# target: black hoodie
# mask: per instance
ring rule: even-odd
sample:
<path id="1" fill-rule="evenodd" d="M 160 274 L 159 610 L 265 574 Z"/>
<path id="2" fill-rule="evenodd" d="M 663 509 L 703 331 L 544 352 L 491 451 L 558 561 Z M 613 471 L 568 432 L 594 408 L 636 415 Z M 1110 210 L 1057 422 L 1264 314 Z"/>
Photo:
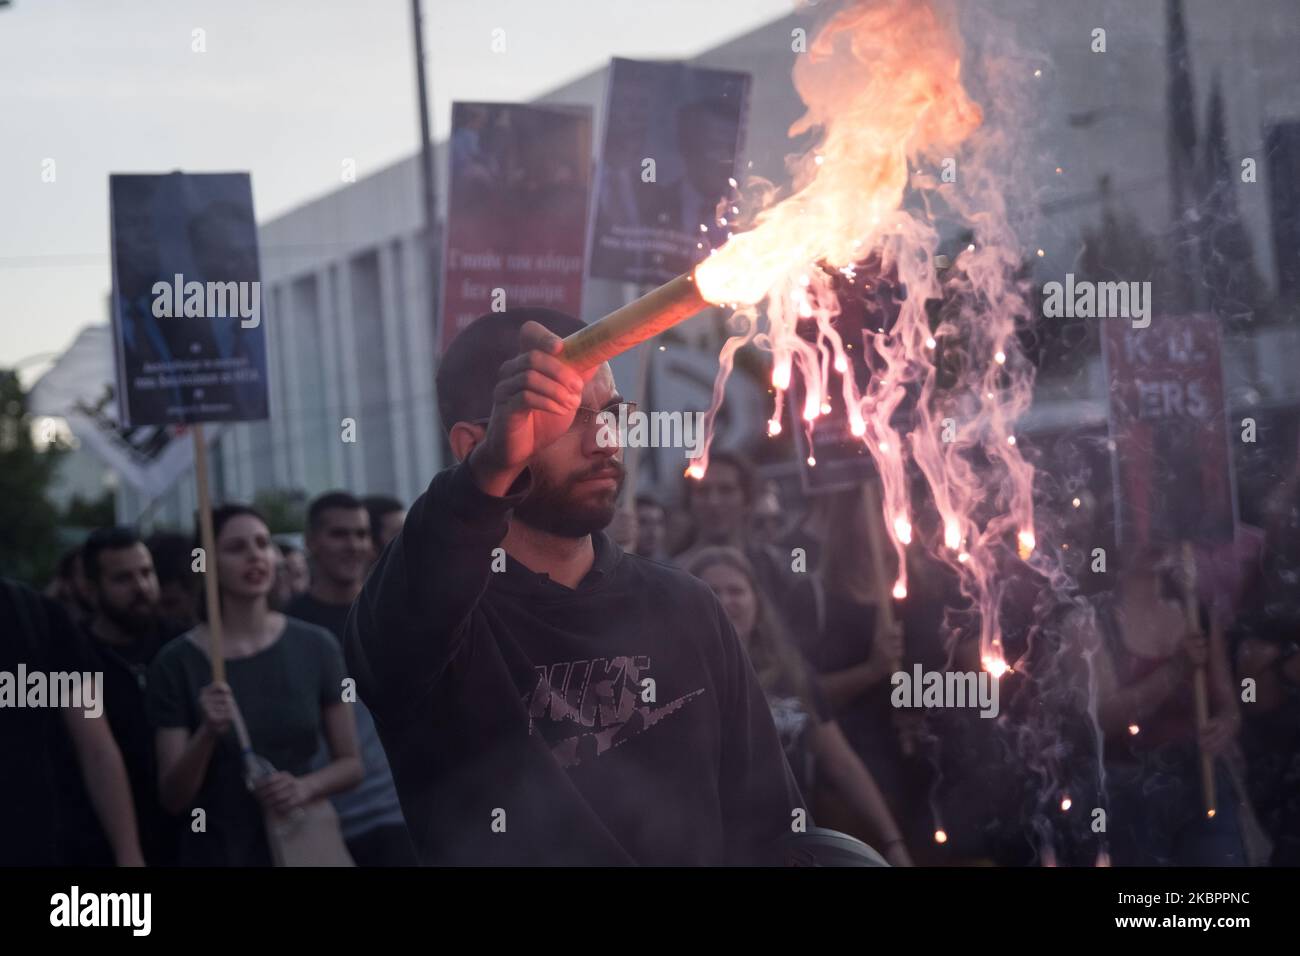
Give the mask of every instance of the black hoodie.
<path id="1" fill-rule="evenodd" d="M 621 551 L 600 531 L 593 535 L 595 565 L 574 590 L 529 570 L 500 550 L 513 509 L 528 491 L 526 471 L 504 499 L 483 493 L 465 464 L 441 472 L 411 508 L 402 531 L 382 555 L 351 611 L 345 644 L 348 667 L 375 716 L 396 780 L 402 807 L 423 862 L 428 864 L 703 865 L 778 863 L 774 847 L 805 814 L 761 689 L 736 635 L 710 588 L 684 572 Z"/>

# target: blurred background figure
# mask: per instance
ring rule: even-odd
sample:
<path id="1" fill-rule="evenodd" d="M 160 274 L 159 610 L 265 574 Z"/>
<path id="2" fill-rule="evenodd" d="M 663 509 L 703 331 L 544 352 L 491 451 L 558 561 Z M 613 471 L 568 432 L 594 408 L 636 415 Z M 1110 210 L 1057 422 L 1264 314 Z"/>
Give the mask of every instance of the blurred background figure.
<path id="1" fill-rule="evenodd" d="M 406 508 L 395 498 L 384 495 L 371 495 L 362 499 L 368 514 L 375 561 L 402 529 L 406 515 Z"/>
<path id="2" fill-rule="evenodd" d="M 106 720 L 85 716 L 89 711 L 71 707 L 6 707 L 0 714 L 0 866 L 50 866 L 85 865 L 86 860 L 62 839 L 67 832 L 64 819 L 74 799 L 83 799 L 111 848 L 107 863 L 122 865 L 143 865 L 129 781 L 122 757 Z M 94 670 L 93 655 L 65 606 L 18 583 L 0 577 L 0 671 L 15 673 L 20 662 L 31 671 L 81 673 Z M 77 786 L 74 797 L 58 765 L 65 746 L 70 752 Z"/>
<path id="3" fill-rule="evenodd" d="M 1234 748 L 1242 722 L 1221 628 L 1202 611 L 1202 632 L 1189 630 L 1183 600 L 1176 552 L 1144 547 L 1125 559 L 1116 591 L 1100 599 L 1097 620 L 1101 636 L 1094 662 L 1098 691 L 1097 718 L 1105 739 L 1105 761 L 1113 823 L 1109 830 L 1115 865 L 1238 866 L 1247 864 L 1236 792 L 1224 760 Z M 1207 820 L 1200 785 L 1199 759 L 1201 748 L 1214 757 L 1217 800 L 1215 817 Z M 1211 717 L 1204 731 L 1198 734 L 1193 695 L 1193 677 L 1197 666 L 1206 666 Z"/>
<path id="4" fill-rule="evenodd" d="M 309 504 L 305 542 L 312 562 L 311 589 L 295 598 L 285 610 L 288 615 L 324 628 L 336 638 L 341 653 L 348 612 L 363 585 L 372 562 L 372 514 L 362 501 L 345 492 L 335 491 L 319 496 Z M 364 778 L 356 788 L 333 799 L 349 851 L 359 866 L 415 866 L 418 862 L 403 817 L 392 774 L 370 709 L 359 699 L 349 705 L 355 717 Z M 328 753 L 322 745 L 316 762 L 327 761 Z"/>
<path id="5" fill-rule="evenodd" d="M 301 808 L 358 784 L 362 774 L 351 710 L 343 700 L 344 665 L 340 648 L 326 631 L 271 610 L 268 602 L 279 552 L 260 513 L 250 507 L 232 504 L 215 508 L 212 515 L 220 593 L 223 634 L 220 650 L 226 665 L 226 682 L 213 681 L 211 640 L 205 622 L 162 648 L 149 671 L 147 709 L 155 731 L 159 801 L 166 812 L 183 818 L 177 856 L 181 865 L 220 866 L 270 866 L 273 859 L 266 818 L 281 822 Z M 251 783 L 235 726 L 236 714 L 241 717 L 254 753 L 274 768 Z M 206 830 L 197 833 L 188 825 L 193 808 L 203 808 Z M 329 758 L 325 765 L 313 764 L 322 737 L 328 742 Z"/>
<path id="6" fill-rule="evenodd" d="M 80 546 L 69 549 L 60 557 L 55 575 L 46 586 L 43 593 L 63 606 L 74 620 L 79 623 L 93 617 L 94 607 L 87 590 Z"/>
<path id="7" fill-rule="evenodd" d="M 637 494 L 636 502 L 637 534 L 635 553 L 641 556 L 661 561 L 670 560 L 667 545 L 667 511 L 661 502 L 651 494 Z"/>
<path id="8" fill-rule="evenodd" d="M 149 536 L 145 543 L 151 555 L 159 589 L 159 614 L 163 619 L 176 627 L 178 633 L 194 626 L 198 620 L 198 597 L 202 584 L 200 576 L 194 570 L 193 541 L 189 536 L 171 532 L 158 532 Z"/>
<path id="9" fill-rule="evenodd" d="M 126 764 L 145 858 L 149 865 L 174 865 L 178 835 L 176 821 L 164 813 L 159 803 L 153 733 L 146 714 L 147 676 L 150 665 L 165 643 L 189 627 L 163 618 L 161 589 L 151 552 L 132 527 L 112 527 L 92 531 L 82 550 L 87 582 L 97 612 L 86 628 L 97 664 L 104 676 L 104 705 L 110 727 Z M 192 576 L 186 563 L 185 574 Z"/>
<path id="10" fill-rule="evenodd" d="M 757 493 L 756 475 L 752 463 L 741 455 L 725 451 L 711 452 L 705 475 L 700 479 L 685 478 L 685 502 L 693 524 L 693 537 L 684 550 L 673 558 L 679 566 L 687 567 L 696 554 L 705 547 L 730 547 L 741 551 L 754 569 L 763 593 L 773 604 L 787 626 L 794 626 L 805 620 L 808 609 L 815 604 L 810 592 L 809 574 L 794 574 L 790 554 L 758 540 L 752 534 L 752 519 Z"/>
<path id="11" fill-rule="evenodd" d="M 292 542 L 281 540 L 277 542 L 279 557 L 276 568 L 276 579 L 272 597 L 272 605 L 280 610 L 284 610 L 297 597 L 307 592 L 310 586 L 310 571 L 306 556 L 302 549 Z"/>
<path id="12" fill-rule="evenodd" d="M 818 684 L 851 747 L 871 771 L 893 811 L 902 820 L 921 815 L 909 812 L 924 803 L 924 792 L 908 785 L 908 774 L 898 724 L 902 712 L 891 705 L 891 675 L 902 667 L 904 654 L 902 624 L 895 618 L 886 629 L 879 600 L 879 582 L 872 561 L 871 536 L 879 533 L 878 522 L 872 520 L 864 488 L 860 487 L 819 497 L 817 509 L 821 517 L 816 579 L 823 604 L 819 627 L 803 628 L 801 648 L 817 675 Z M 828 826 L 836 826 L 834 807 L 825 807 L 823 815 Z M 906 835 L 915 842 L 923 834 L 909 831 Z M 890 546 L 884 542 L 882 552 L 890 552 Z"/>
<path id="13" fill-rule="evenodd" d="M 869 771 L 853 751 L 834 718 L 830 706 L 761 589 L 754 568 L 736 548 L 705 547 L 694 554 L 685 568 L 709 585 L 721 603 L 751 661 L 765 693 L 788 760 L 805 798 L 812 801 L 820 790 L 832 790 L 851 811 L 866 839 L 894 866 L 912 865 L 901 831 Z"/>
<path id="14" fill-rule="evenodd" d="M 788 522 L 782 509 L 779 493 L 775 482 L 764 482 L 754 507 L 751 525 L 752 540 L 762 545 L 779 546 L 788 528 Z"/>

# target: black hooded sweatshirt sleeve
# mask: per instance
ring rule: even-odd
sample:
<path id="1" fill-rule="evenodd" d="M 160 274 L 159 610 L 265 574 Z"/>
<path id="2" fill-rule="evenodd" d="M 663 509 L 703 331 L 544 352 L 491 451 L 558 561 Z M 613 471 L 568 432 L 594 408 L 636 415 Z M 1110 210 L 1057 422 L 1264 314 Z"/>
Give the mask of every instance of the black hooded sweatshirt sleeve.
<path id="1" fill-rule="evenodd" d="M 401 804 L 423 862 L 431 864 L 589 864 L 710 865 L 779 863 L 777 848 L 804 806 L 774 729 L 767 701 L 734 631 L 707 585 L 680 570 L 621 552 L 603 533 L 594 534 L 595 565 L 575 590 L 564 587 L 508 558 L 501 548 L 512 510 L 528 490 L 526 473 L 504 499 L 482 493 L 465 465 L 439 473 L 409 511 L 403 530 L 384 552 L 349 614 L 345 646 L 349 669 L 375 718 L 397 782 Z"/>

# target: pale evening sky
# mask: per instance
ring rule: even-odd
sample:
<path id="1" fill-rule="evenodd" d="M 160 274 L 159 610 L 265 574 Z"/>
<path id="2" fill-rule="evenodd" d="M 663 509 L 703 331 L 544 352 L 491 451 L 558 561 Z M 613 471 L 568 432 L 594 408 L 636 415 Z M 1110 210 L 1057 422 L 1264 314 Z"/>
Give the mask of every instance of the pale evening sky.
<path id="1" fill-rule="evenodd" d="M 81 326 L 104 322 L 110 278 L 107 189 L 109 172 L 252 171 L 256 215 L 263 221 L 340 186 L 340 160 L 353 157 L 359 178 L 417 150 L 418 140 L 409 0 L 17 0 L 0 15 L 0 368 L 67 346 Z M 611 56 L 662 58 L 690 56 L 791 11 L 794 0 L 424 0 L 435 137 L 445 134 L 452 100 L 526 100 L 598 67 Z M 492 30 L 505 29 L 506 53 L 491 53 Z M 192 51 L 194 29 L 205 30 L 206 53 Z M 25 361 L 24 381 L 30 382 L 46 365 Z M 42 179 L 52 158 L 54 182 Z"/>

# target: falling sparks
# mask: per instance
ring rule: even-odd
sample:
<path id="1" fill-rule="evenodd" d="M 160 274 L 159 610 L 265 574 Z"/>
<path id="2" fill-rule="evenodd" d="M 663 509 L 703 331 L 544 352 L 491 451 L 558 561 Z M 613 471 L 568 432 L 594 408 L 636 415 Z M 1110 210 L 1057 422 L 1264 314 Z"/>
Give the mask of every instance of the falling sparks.
<path id="1" fill-rule="evenodd" d="M 751 225 L 711 252 L 693 273 L 698 292 L 709 303 L 732 303 L 738 333 L 725 344 L 709 420 L 711 428 L 736 349 L 751 343 L 771 352 L 773 406 L 767 434 L 779 435 L 781 412 L 797 372 L 803 403 L 791 420 L 808 435 L 809 465 L 816 420 L 838 405 L 881 476 L 881 509 L 898 564 L 895 598 L 907 595 L 907 549 L 913 542 L 912 475 L 923 478 L 925 506 L 938 512 L 944 547 L 939 557 L 958 573 L 962 590 L 974 604 L 982 658 L 996 676 L 1009 670 L 1002 656 L 994 574 L 1015 529 L 1017 551 L 1024 561 L 1034 552 L 1033 471 L 1017 446 L 1015 421 L 1028 405 L 1034 369 L 1022 356 L 1015 327 L 1029 309 L 1012 269 L 1024 256 L 1006 215 L 1003 184 L 988 163 L 1003 135 L 966 92 L 958 31 L 924 0 L 848 4 L 828 20 L 794 68 L 794 86 L 808 109 L 790 129 L 791 138 L 816 130 L 816 148 L 794 159 L 789 187 L 747 180 L 756 209 L 737 197 L 730 213 Z M 844 283 L 856 281 L 868 268 L 904 293 L 892 296 L 889 315 L 873 315 L 865 335 L 843 336 L 839 320 Z M 971 239 L 958 256 L 939 252 L 940 233 L 925 202 L 902 203 L 907 191 L 939 197 L 951 216 L 968 224 Z M 941 186 L 926 170 L 968 146 L 977 173 Z M 972 404 L 963 414 L 962 442 L 944 443 L 936 426 L 950 396 Z M 955 382 L 940 387 L 938 336 L 957 370 Z M 948 306 L 941 328 L 932 331 L 929 302 Z M 845 353 L 857 346 L 866 376 L 855 375 Z"/>
<path id="2" fill-rule="evenodd" d="M 704 467 L 697 463 L 689 466 L 686 473 L 689 478 L 696 480 L 700 480 L 704 477 L 705 471 Z"/>
<path id="3" fill-rule="evenodd" d="M 1027 560 L 1034 550 L 1036 546 L 1036 537 L 1032 531 L 1023 530 L 1018 533 L 1017 539 L 1018 543 L 1018 554 L 1022 560 Z"/>
<path id="4" fill-rule="evenodd" d="M 934 833 L 934 841 L 938 844 L 943 844 L 947 842 L 948 838 L 946 832 L 942 829 L 936 829 Z"/>
<path id="5" fill-rule="evenodd" d="M 911 543 L 912 537 L 912 527 L 905 515 L 899 515 L 895 517 L 893 525 L 896 537 L 903 545 L 907 545 Z"/>
<path id="6" fill-rule="evenodd" d="M 1000 678 L 1011 669 L 999 653 L 995 656 L 987 655 L 983 657 L 981 662 L 984 670 L 988 672 L 994 678 Z"/>
<path id="7" fill-rule="evenodd" d="M 1134 723 L 1128 726 L 1128 731 L 1131 736 L 1136 736 L 1140 731 L 1140 726 Z"/>
<path id="8" fill-rule="evenodd" d="M 779 361 L 775 367 L 773 373 L 772 381 L 774 386 L 778 389 L 783 391 L 789 388 L 791 376 L 791 364 L 788 358 L 783 362 Z"/>
<path id="9" fill-rule="evenodd" d="M 1072 506 L 1076 509 L 1080 508 L 1082 503 L 1080 497 L 1074 497 L 1071 502 Z"/>
<path id="10" fill-rule="evenodd" d="M 1066 794 L 1061 801 L 1060 807 L 1063 812 L 1068 811 L 1072 805 L 1072 799 Z"/>

